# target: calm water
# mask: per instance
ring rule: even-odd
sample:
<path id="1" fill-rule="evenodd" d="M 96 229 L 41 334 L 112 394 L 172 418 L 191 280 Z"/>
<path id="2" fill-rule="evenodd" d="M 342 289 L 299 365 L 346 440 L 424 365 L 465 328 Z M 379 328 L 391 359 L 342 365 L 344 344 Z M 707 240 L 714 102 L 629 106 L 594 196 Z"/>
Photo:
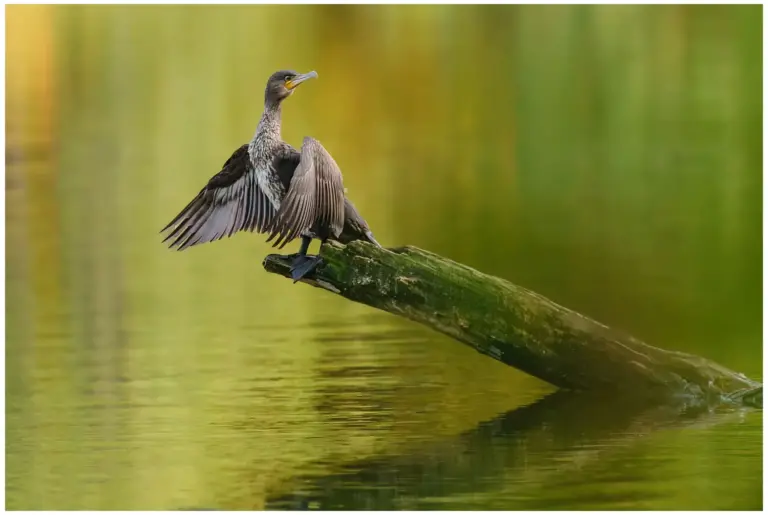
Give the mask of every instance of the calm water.
<path id="1" fill-rule="evenodd" d="M 6 328 L 6 496 L 8 509 L 760 509 L 762 505 L 762 410 L 631 407 L 606 399 L 565 394 L 415 324 L 264 273 L 260 262 L 270 249 L 259 236 L 243 235 L 181 253 L 166 250 L 156 233 L 253 132 L 260 112 L 264 80 L 276 68 L 317 69 L 320 79 L 302 87 L 285 105 L 283 137 L 297 145 L 305 134 L 319 138 L 341 166 L 349 193 L 385 245 L 417 245 L 536 290 L 552 299 L 658 346 L 701 354 L 757 379 L 762 379 L 761 305 L 761 7 L 306 7 L 66 7 L 12 6 L 7 9 Z"/>

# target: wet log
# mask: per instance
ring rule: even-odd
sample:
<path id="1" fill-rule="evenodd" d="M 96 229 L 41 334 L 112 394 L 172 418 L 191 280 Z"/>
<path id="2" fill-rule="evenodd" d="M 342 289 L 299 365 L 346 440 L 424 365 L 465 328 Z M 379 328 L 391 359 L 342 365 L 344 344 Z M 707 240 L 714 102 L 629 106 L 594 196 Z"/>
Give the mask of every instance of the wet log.
<path id="1" fill-rule="evenodd" d="M 357 241 L 346 245 L 334 242 L 323 244 L 320 253 L 324 263 L 301 281 L 353 300 L 418 322 L 472 347 L 477 351 L 565 390 L 608 392 L 645 402 L 649 400 L 681 400 L 685 402 L 726 402 L 762 406 L 762 385 L 705 358 L 685 353 L 660 349 L 621 333 L 529 290 L 432 253 L 413 247 L 387 249 Z M 266 256 L 263 265 L 267 271 L 289 277 L 292 256 L 273 255 Z"/>

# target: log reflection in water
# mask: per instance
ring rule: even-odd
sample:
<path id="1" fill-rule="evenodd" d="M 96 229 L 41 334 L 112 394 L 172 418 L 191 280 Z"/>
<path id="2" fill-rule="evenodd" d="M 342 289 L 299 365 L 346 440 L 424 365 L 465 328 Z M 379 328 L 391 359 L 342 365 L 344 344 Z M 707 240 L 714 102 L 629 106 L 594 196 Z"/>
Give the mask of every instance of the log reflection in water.
<path id="1" fill-rule="evenodd" d="M 705 405 L 689 406 L 632 405 L 615 398 L 558 391 L 530 405 L 519 408 L 480 424 L 476 428 L 449 441 L 441 441 L 412 454 L 372 458 L 346 464 L 337 473 L 321 477 L 296 477 L 297 487 L 293 493 L 272 496 L 266 503 L 267 509 L 349 509 L 358 510 L 417 509 L 416 501 L 493 491 L 519 478 L 529 484 L 534 476 L 538 485 L 546 484 L 549 475 L 561 476 L 598 460 L 606 454 L 636 442 L 660 429 L 709 426 L 731 419 L 746 408 L 719 408 L 715 412 Z"/>

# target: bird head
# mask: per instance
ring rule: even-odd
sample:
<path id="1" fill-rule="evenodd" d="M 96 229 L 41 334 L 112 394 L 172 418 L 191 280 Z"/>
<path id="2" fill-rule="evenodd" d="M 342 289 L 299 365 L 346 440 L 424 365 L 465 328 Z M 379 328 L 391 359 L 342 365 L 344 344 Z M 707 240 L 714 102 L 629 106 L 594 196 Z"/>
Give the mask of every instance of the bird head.
<path id="1" fill-rule="evenodd" d="M 316 72 L 312 71 L 304 74 L 300 74 L 294 71 L 288 70 L 284 70 L 273 73 L 268 80 L 265 93 L 265 103 L 279 103 L 292 94 L 295 88 L 305 81 L 318 76 Z"/>

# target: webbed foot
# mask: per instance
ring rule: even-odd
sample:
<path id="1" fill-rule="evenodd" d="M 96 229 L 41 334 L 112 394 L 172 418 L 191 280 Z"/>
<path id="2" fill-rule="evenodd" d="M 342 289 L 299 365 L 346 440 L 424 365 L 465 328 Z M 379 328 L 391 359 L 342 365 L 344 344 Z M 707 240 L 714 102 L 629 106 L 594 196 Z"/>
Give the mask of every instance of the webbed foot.
<path id="1" fill-rule="evenodd" d="M 323 259 L 319 256 L 309 256 L 298 254 L 294 259 L 290 270 L 293 281 L 295 283 L 314 270 L 321 264 L 323 263 Z"/>

